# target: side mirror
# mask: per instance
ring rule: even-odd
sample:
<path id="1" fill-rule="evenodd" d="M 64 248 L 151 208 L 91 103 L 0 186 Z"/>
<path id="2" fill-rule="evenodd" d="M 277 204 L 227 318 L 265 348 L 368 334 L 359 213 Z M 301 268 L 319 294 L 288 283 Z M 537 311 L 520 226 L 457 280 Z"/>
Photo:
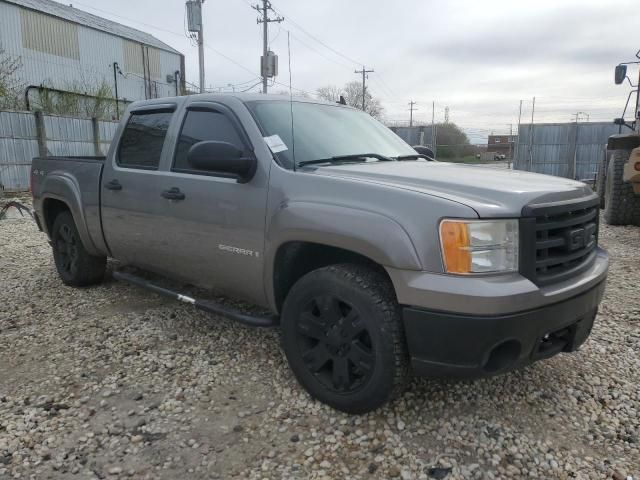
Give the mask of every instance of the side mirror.
<path id="1" fill-rule="evenodd" d="M 195 144 L 190 148 L 187 154 L 187 161 L 191 167 L 195 169 L 224 174 L 228 174 L 237 178 L 240 183 L 244 183 L 250 180 L 254 174 L 257 166 L 256 158 L 243 156 L 244 152 L 231 143 L 215 141 L 203 141 Z"/>
<path id="2" fill-rule="evenodd" d="M 619 85 L 623 83 L 626 77 L 627 73 L 627 67 L 628 66 L 620 64 L 622 65 L 617 65 L 615 68 L 615 84 Z"/>
<path id="3" fill-rule="evenodd" d="M 431 158 L 435 158 L 435 156 L 432 149 L 428 147 L 420 145 L 416 145 L 411 147 L 419 154 L 425 155 Z"/>
<path id="4" fill-rule="evenodd" d="M 620 125 L 624 126 L 625 125 L 625 121 L 624 118 L 615 118 L 613 122 L 616 125 Z"/>

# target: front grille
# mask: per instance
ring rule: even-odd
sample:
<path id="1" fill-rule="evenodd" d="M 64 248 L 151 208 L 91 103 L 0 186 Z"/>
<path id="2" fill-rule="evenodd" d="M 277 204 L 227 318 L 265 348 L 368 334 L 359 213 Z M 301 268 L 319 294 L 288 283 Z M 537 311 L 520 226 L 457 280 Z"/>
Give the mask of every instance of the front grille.
<path id="1" fill-rule="evenodd" d="M 540 286 L 560 281 L 570 277 L 589 267 L 595 259 L 598 236 L 599 201 L 597 197 L 579 202 L 532 205 L 525 207 L 521 223 L 522 241 L 521 248 L 523 254 L 521 268 L 523 274 Z"/>

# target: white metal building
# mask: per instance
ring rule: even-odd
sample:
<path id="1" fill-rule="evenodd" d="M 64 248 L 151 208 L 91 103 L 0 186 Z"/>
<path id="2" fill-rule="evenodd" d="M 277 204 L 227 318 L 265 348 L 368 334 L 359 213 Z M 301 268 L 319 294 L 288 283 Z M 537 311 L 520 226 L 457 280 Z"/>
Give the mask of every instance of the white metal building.
<path id="1" fill-rule="evenodd" d="M 38 86 L 43 84 L 54 89 L 65 90 L 96 87 L 104 82 L 109 85 L 114 93 L 117 79 L 118 98 L 130 100 L 173 96 L 182 91 L 184 79 L 184 55 L 149 34 L 88 13 L 73 7 L 50 0 L 0 0 L 0 46 L 9 54 L 21 58 L 22 67 L 18 73 L 24 84 Z M 114 77 L 114 62 L 119 69 Z"/>

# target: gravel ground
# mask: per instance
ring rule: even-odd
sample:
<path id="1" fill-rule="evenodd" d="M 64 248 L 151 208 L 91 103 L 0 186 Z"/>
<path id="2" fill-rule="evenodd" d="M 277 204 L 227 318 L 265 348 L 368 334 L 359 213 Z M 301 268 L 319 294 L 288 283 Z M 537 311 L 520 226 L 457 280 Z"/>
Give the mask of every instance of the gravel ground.
<path id="1" fill-rule="evenodd" d="M 348 416 L 313 401 L 296 383 L 278 346 L 278 332 L 252 329 L 211 316 L 110 279 L 98 287 L 78 290 L 63 286 L 56 275 L 48 245 L 31 221 L 13 215 L 0 223 L 0 478 L 149 478 L 174 479 L 243 478 L 439 479 L 476 478 L 640 478 L 640 273 L 638 269 L 639 228 L 602 227 L 602 242 L 613 258 L 606 296 L 591 338 L 580 352 L 555 358 L 506 375 L 472 382 L 414 380 L 404 395 L 381 410 L 364 416 Z"/>

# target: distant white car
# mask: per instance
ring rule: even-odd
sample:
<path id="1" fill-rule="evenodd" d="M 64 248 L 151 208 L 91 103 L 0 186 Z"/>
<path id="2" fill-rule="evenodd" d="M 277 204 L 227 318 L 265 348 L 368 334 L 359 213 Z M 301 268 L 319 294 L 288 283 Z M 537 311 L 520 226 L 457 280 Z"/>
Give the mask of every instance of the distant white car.
<path id="1" fill-rule="evenodd" d="M 506 159 L 506 155 L 504 154 L 494 154 L 494 160 L 504 160 Z"/>

